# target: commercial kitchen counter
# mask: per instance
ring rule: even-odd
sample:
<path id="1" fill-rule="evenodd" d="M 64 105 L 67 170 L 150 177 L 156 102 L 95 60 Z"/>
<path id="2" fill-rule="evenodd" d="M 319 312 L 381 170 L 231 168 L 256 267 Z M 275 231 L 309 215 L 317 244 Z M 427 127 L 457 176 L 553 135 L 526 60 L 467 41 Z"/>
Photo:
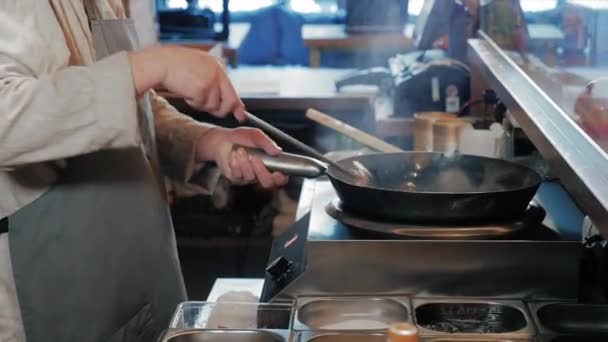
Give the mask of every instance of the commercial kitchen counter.
<path id="1" fill-rule="evenodd" d="M 526 303 L 514 300 L 493 300 L 489 301 L 460 298 L 417 298 L 389 296 L 359 297 L 338 295 L 328 296 L 309 296 L 299 297 L 291 304 L 275 304 L 220 300 L 223 295 L 245 291 L 253 295 L 259 293 L 263 279 L 218 278 L 206 302 L 189 302 L 181 305 L 163 342 L 194 341 L 264 341 L 297 342 L 320 341 L 386 341 L 384 326 L 394 320 L 411 322 L 416 325 L 423 341 L 429 342 L 500 341 L 537 342 L 574 341 L 605 341 L 604 315 L 607 308 L 603 306 L 584 306 L 567 302 L 555 303 L 548 302 Z M 578 314 L 576 318 L 568 317 L 568 313 Z M 462 315 L 468 318 L 464 321 L 459 320 Z M 589 334 L 592 329 L 597 334 Z"/>

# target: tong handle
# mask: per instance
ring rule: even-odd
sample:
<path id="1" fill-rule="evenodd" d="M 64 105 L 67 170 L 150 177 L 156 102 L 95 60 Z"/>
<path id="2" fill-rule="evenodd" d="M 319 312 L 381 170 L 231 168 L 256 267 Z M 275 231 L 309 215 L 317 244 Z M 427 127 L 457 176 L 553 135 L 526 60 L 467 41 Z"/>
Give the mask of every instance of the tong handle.
<path id="1" fill-rule="evenodd" d="M 281 172 L 287 175 L 308 178 L 315 178 L 324 174 L 327 169 L 327 165 L 320 161 L 312 158 L 301 155 L 288 153 L 283 153 L 278 156 L 272 156 L 259 149 L 240 146 L 235 146 L 234 149 L 245 149 L 250 156 L 256 156 L 260 158 L 268 170 Z"/>
<path id="2" fill-rule="evenodd" d="M 285 142 L 303 151 L 306 155 L 322 162 L 350 175 L 354 175 L 353 171 L 346 168 L 325 157 L 322 153 L 292 137 L 279 129 L 254 115 L 246 111 L 247 121 L 250 125 L 260 129 L 269 134 L 276 136 Z"/>

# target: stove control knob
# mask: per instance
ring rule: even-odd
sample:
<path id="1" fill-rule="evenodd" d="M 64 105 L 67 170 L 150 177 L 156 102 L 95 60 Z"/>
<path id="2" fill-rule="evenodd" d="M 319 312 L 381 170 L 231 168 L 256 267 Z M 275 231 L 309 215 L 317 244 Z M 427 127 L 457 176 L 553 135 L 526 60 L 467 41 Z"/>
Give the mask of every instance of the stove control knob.
<path id="1" fill-rule="evenodd" d="M 266 270 L 267 274 L 271 277 L 272 280 L 277 281 L 281 281 L 285 279 L 291 270 L 293 262 L 289 261 L 284 257 L 282 256 L 275 259 L 267 266 Z"/>

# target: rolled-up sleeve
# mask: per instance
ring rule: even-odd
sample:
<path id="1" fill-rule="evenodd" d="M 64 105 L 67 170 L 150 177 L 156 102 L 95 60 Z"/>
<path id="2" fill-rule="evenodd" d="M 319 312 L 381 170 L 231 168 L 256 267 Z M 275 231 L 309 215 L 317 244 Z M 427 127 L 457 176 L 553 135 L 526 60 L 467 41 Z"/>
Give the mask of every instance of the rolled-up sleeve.
<path id="1" fill-rule="evenodd" d="M 179 112 L 163 98 L 152 92 L 151 99 L 154 115 L 156 140 L 160 160 L 164 174 L 170 178 L 178 188 L 185 188 L 190 185 L 188 192 L 199 194 L 208 194 L 212 192 L 219 178 L 220 174 L 214 170 L 214 165 L 197 162 L 195 153 L 197 146 L 209 130 L 215 126 L 203 123 Z"/>
<path id="2" fill-rule="evenodd" d="M 13 167 L 26 164 L 62 159 L 107 148 L 120 148 L 136 146 L 139 140 L 136 101 L 128 54 L 124 53 L 114 55 L 89 66 L 68 66 L 69 53 L 65 42 L 56 42 L 63 37 L 47 1 L 20 0 L 1 2 L 0 11 L 0 167 Z M 55 41 L 45 40 L 49 33 L 54 33 Z"/>

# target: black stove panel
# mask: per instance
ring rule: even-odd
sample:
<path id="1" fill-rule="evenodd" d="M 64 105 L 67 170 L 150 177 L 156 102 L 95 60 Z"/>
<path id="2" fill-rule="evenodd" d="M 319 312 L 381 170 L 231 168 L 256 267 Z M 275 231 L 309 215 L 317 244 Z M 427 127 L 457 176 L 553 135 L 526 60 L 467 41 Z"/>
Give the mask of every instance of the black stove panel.
<path id="1" fill-rule="evenodd" d="M 270 260 L 266 270 L 266 277 L 261 297 L 262 302 L 267 302 L 302 274 L 305 270 L 305 261 L 306 259 L 304 255 L 310 221 L 310 213 L 299 220 L 278 238 L 273 243 L 271 251 Z"/>

